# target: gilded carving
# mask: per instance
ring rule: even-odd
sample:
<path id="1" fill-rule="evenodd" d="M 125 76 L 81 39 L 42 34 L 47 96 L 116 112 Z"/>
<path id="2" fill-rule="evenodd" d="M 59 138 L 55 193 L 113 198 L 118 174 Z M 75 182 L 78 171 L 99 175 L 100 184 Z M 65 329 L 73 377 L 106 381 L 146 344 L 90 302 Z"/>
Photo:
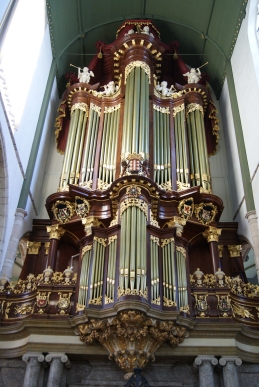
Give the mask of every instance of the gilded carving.
<path id="1" fill-rule="evenodd" d="M 59 313 L 62 314 L 66 314 L 68 307 L 69 309 L 70 304 L 70 300 L 72 293 L 66 293 L 58 292 L 59 298 L 59 300 L 57 304 L 57 308 L 59 309 Z"/>
<path id="2" fill-rule="evenodd" d="M 196 303 L 195 302 L 195 307 L 197 310 L 199 314 L 199 317 L 206 317 L 207 315 L 207 311 L 209 307 L 207 302 L 207 298 L 208 294 L 194 294 L 195 299 Z"/>
<path id="3" fill-rule="evenodd" d="M 150 240 L 157 244 L 159 247 L 160 245 L 159 238 L 152 235 L 150 235 Z"/>
<path id="4" fill-rule="evenodd" d="M 177 191 L 180 192 L 190 188 L 190 184 L 188 183 L 184 183 L 180 181 L 177 181 Z M 185 172 L 188 173 L 190 172 Z"/>
<path id="5" fill-rule="evenodd" d="M 85 225 L 85 229 L 86 235 L 91 235 L 92 231 L 92 227 L 99 227 L 101 224 L 98 219 L 93 216 L 88 216 L 87 218 L 83 218 L 82 220 L 82 224 Z"/>
<path id="6" fill-rule="evenodd" d="M 62 228 L 58 226 L 60 225 L 54 225 L 50 226 L 47 226 L 47 231 L 49 234 L 49 238 L 52 239 L 56 239 L 60 240 L 61 236 L 65 233 L 65 230 Z"/>
<path id="7" fill-rule="evenodd" d="M 214 219 L 218 211 L 216 206 L 215 206 L 211 203 L 203 203 L 203 202 L 198 205 L 195 205 L 195 215 L 200 223 L 207 225 L 214 221 Z"/>
<path id="8" fill-rule="evenodd" d="M 171 307 L 172 306 L 177 306 L 177 303 L 174 301 L 169 299 L 164 296 L 163 297 L 163 306 Z"/>
<path id="9" fill-rule="evenodd" d="M 89 304 L 98 305 L 102 305 L 102 296 L 100 296 L 100 297 L 92 299 L 89 301 Z"/>
<path id="10" fill-rule="evenodd" d="M 98 179 L 97 185 L 97 189 L 101 191 L 107 190 L 110 187 L 111 183 L 104 182 L 100 179 Z M 115 169 L 115 165 L 111 165 L 107 166 L 108 165 L 103 164 L 103 167 L 107 169 L 111 170 Z"/>
<path id="11" fill-rule="evenodd" d="M 51 292 L 38 292 L 36 298 L 36 305 L 39 309 L 38 308 L 38 313 L 42 314 L 43 312 L 44 314 L 44 309 L 49 303 L 49 299 Z"/>
<path id="12" fill-rule="evenodd" d="M 28 242 L 28 254 L 33 254 L 37 255 L 39 252 L 39 250 L 41 246 L 41 242 L 37 242 L 33 241 L 34 242 Z"/>
<path id="13" fill-rule="evenodd" d="M 14 314 L 24 315 L 33 313 L 34 304 L 30 303 L 26 303 L 19 305 L 15 306 L 14 310 Z"/>
<path id="14" fill-rule="evenodd" d="M 187 220 L 192 217 L 192 216 L 194 209 L 194 201 L 192 197 L 190 198 L 189 198 L 181 200 L 178 206 L 178 211 L 182 218 L 186 219 Z"/>
<path id="15" fill-rule="evenodd" d="M 90 211 L 90 202 L 84 198 L 77 196 L 75 198 L 75 211 L 77 215 L 81 218 L 85 218 L 88 214 Z"/>
<path id="16" fill-rule="evenodd" d="M 140 296 L 146 299 L 147 299 L 147 287 L 144 291 L 136 289 L 130 289 L 128 288 L 126 289 L 118 287 L 118 298 L 119 298 L 126 295 L 135 295 Z M 126 268 L 125 270 L 127 270 Z M 123 275 L 122 273 L 121 275 Z M 125 273 L 124 275 L 126 275 Z M 134 274 L 135 276 L 135 273 Z"/>
<path id="17" fill-rule="evenodd" d="M 159 184 L 158 187 L 163 190 L 168 191 L 172 191 L 172 187 L 171 180 L 168 180 L 167 182 Z M 162 166 L 159 165 L 154 165 L 154 169 L 165 169 L 160 167 Z"/>
<path id="18" fill-rule="evenodd" d="M 108 241 L 107 245 L 109 245 L 115 241 L 117 240 L 117 234 L 112 236 L 111 235 L 108 239 Z"/>
<path id="19" fill-rule="evenodd" d="M 189 305 L 184 306 L 180 307 L 180 311 L 181 311 L 189 315 L 190 313 L 190 309 Z"/>
<path id="20" fill-rule="evenodd" d="M 107 238 L 100 238 L 95 236 L 94 238 L 94 242 L 95 241 L 104 246 L 105 248 L 107 244 Z"/>
<path id="21" fill-rule="evenodd" d="M 135 198 L 127 198 L 129 199 L 125 199 L 120 205 L 120 217 L 121 217 L 124 211 L 133 206 L 138 207 L 145 215 L 147 219 L 148 216 L 148 206 L 146 202 L 144 200 Z"/>
<path id="22" fill-rule="evenodd" d="M 209 228 L 204 231 L 206 232 L 203 232 L 203 236 L 206 238 L 208 243 L 213 242 L 218 242 L 218 239 L 221 234 L 222 229 L 217 228 L 215 227 L 209 226 Z"/>
<path id="23" fill-rule="evenodd" d="M 218 247 L 219 257 L 222 258 L 223 256 L 224 245 L 218 245 Z"/>
<path id="24" fill-rule="evenodd" d="M 178 236 L 182 236 L 184 226 L 186 225 L 186 219 L 179 217 L 174 216 L 171 220 L 166 223 L 166 224 L 168 227 L 169 228 L 176 227 L 176 235 Z"/>
<path id="25" fill-rule="evenodd" d="M 224 317 L 229 317 L 229 313 L 231 312 L 231 301 L 228 294 L 224 295 L 215 294 L 218 300 L 218 308 L 221 313 L 221 316 Z"/>
<path id="26" fill-rule="evenodd" d="M 72 217 L 74 213 L 75 209 L 74 208 L 74 204 L 69 202 L 70 201 L 64 201 L 58 200 L 53 204 L 52 209 L 51 209 L 54 214 L 56 220 L 60 223 L 65 223 L 69 221 Z"/>
<path id="27" fill-rule="evenodd" d="M 192 104 L 187 105 L 186 110 L 186 116 L 190 113 L 196 111 L 194 110 L 199 110 L 202 114 L 203 116 L 204 114 L 203 108 L 200 104 L 194 103 L 190 103 Z"/>
<path id="28" fill-rule="evenodd" d="M 180 104 L 182 105 L 179 105 L 173 108 L 173 117 L 174 117 L 179 113 L 182 111 L 184 111 L 184 104 Z"/>
<path id="29" fill-rule="evenodd" d="M 240 245 L 230 245 L 226 246 L 228 247 L 228 252 L 229 250 L 230 257 L 239 257 L 241 254 L 242 250 L 242 246 Z"/>
<path id="30" fill-rule="evenodd" d="M 139 61 L 132 61 L 126 66 L 125 71 L 125 83 L 126 85 L 127 78 L 131 71 L 136 67 L 140 67 L 144 70 L 148 77 L 149 81 L 150 84 L 151 82 L 150 72 L 150 68 L 145 62 Z"/>
<path id="31" fill-rule="evenodd" d="M 112 113 L 120 109 L 121 105 L 122 104 L 117 104 L 119 105 L 111 106 L 105 106 L 104 110 L 104 114 L 111 113 Z"/>
<path id="32" fill-rule="evenodd" d="M 167 245 L 172 242 L 174 242 L 174 238 L 172 236 L 171 238 L 167 238 L 161 239 L 161 248 L 163 248 Z"/>
<path id="33" fill-rule="evenodd" d="M 184 247 L 180 246 L 176 246 L 176 251 L 180 252 L 183 256 L 186 260 L 186 249 Z"/>
<path id="34" fill-rule="evenodd" d="M 45 242 L 44 245 L 45 251 L 45 255 L 48 255 L 49 253 L 50 242 Z"/>
<path id="35" fill-rule="evenodd" d="M 160 228 L 158 221 L 154 219 L 154 216 L 151 210 L 150 212 L 150 225 L 154 226 L 158 228 Z"/>
<path id="36" fill-rule="evenodd" d="M 239 305 L 236 303 L 232 302 L 232 306 L 233 314 L 234 317 L 239 316 L 244 319 L 255 319 L 254 315 L 250 313 L 251 309 L 252 308 L 247 308 L 247 309 L 243 306 Z"/>
<path id="37" fill-rule="evenodd" d="M 78 326 L 78 331 L 80 336 L 80 340 L 88 344 L 98 341 L 109 351 L 109 359 L 114 359 L 120 368 L 126 373 L 133 372 L 133 368 L 143 368 L 150 360 L 154 362 L 154 353 L 161 345 L 167 341 L 173 346 L 176 346 L 184 341 L 187 331 L 185 327 L 179 326 L 171 321 L 164 321 L 148 318 L 143 313 L 129 310 L 117 314 L 117 316 L 107 319 L 102 320 L 92 319 L 86 323 Z"/>
<path id="38" fill-rule="evenodd" d="M 87 104 L 86 104 L 82 102 L 78 103 L 76 103 L 72 106 L 71 111 L 71 116 L 75 110 L 78 109 L 85 112 L 88 116 L 88 108 Z"/>
<path id="39" fill-rule="evenodd" d="M 90 109 L 94 111 L 100 116 L 101 114 L 101 107 L 92 103 L 90 103 Z"/>
<path id="40" fill-rule="evenodd" d="M 170 112 L 169 107 L 164 107 L 153 104 L 153 109 L 161 113 L 166 114 L 170 114 Z"/>

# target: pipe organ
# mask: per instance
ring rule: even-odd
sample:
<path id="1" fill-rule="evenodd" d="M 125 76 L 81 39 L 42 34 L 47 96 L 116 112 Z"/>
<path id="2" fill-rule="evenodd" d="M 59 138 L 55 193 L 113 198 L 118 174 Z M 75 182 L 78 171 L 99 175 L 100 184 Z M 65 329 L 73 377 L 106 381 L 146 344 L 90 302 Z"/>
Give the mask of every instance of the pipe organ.
<path id="1" fill-rule="evenodd" d="M 161 42 L 158 31 L 151 21 L 126 21 L 117 32 L 116 40 L 112 44 L 99 46 L 103 55 L 96 56 L 88 66 L 93 74 L 90 85 L 71 78 L 62 98 L 56 123 L 58 148 L 65 153 L 58 190 L 47 198 L 46 205 L 50 219 L 36 222 L 30 238 L 38 247 L 37 253 L 28 253 L 22 272 L 20 281 L 25 281 L 29 273 L 51 294 L 50 284 L 59 287 L 71 297 L 69 310 L 56 299 L 57 291 L 50 304 L 35 309 L 42 315 L 56 313 L 61 318 L 76 316 L 84 340 L 89 329 L 84 316 L 102 320 L 125 310 L 133 309 L 136 316 L 144 313 L 155 321 L 165 321 L 159 325 L 161 333 L 168 320 L 174 321 L 181 316 L 181 324 L 188 328 L 194 319 L 232 319 L 232 309 L 226 305 L 224 310 L 220 302 L 229 294 L 231 285 L 224 277 L 238 275 L 246 282 L 240 248 L 233 257 L 229 246 L 240 246 L 235 224 L 219 222 L 223 207 L 222 200 L 213 194 L 213 183 L 210 178 L 209 155 L 216 151 L 219 130 L 214 105 L 204 76 L 196 83 L 189 83 L 186 74 L 189 69 L 173 47 Z M 175 344 L 180 342 L 178 334 L 174 333 Z M 49 246 L 46 254 L 43 245 L 47 242 Z M 55 302 L 60 306 L 54 311 Z M 142 364 L 139 359 L 134 366 Z"/>

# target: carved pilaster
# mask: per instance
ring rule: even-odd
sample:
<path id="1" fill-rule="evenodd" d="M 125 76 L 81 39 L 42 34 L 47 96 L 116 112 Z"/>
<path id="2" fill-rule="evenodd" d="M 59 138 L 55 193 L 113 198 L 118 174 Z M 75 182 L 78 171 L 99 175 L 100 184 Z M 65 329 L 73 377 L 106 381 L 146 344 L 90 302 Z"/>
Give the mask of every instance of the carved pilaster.
<path id="1" fill-rule="evenodd" d="M 211 260 L 213 273 L 217 271 L 220 266 L 219 256 L 218 243 L 217 245 L 219 234 L 220 236 L 222 230 L 215 227 L 210 226 L 203 232 L 203 236 L 207 239 L 207 241 L 209 244 Z"/>
<path id="2" fill-rule="evenodd" d="M 36 256 L 39 252 L 39 250 L 41 246 L 41 242 L 37 242 L 33 241 L 32 242 L 28 242 L 28 254 L 36 254 Z"/>
<path id="3" fill-rule="evenodd" d="M 180 217 L 174 216 L 167 224 L 169 228 L 176 227 L 176 235 L 178 236 L 182 236 L 184 226 L 186 225 L 186 219 Z"/>
<path id="4" fill-rule="evenodd" d="M 224 386 L 227 387 L 239 387 L 239 383 L 238 372 L 237 367 L 241 365 L 242 364 L 242 360 L 235 356 L 231 356 L 233 357 L 221 357 L 219 361 L 219 363 L 223 368 L 223 374 Z"/>
<path id="5" fill-rule="evenodd" d="M 203 236 L 207 239 L 208 243 L 213 242 L 218 242 L 218 239 L 221 234 L 222 229 L 219 229 L 215 227 L 209 226 L 209 228 L 204 231 L 206 232 L 203 232 Z"/>
<path id="6" fill-rule="evenodd" d="M 242 246 L 240 245 L 230 245 L 226 246 L 228 247 L 228 252 L 229 250 L 230 257 L 236 257 L 240 256 L 242 250 Z"/>
<path id="7" fill-rule="evenodd" d="M 199 369 L 199 387 L 209 387 L 207 386 L 214 387 L 215 385 L 214 379 L 213 366 L 214 366 L 218 364 L 218 360 L 213 356 L 199 356 L 195 359 L 194 363 L 194 367 Z"/>
<path id="8" fill-rule="evenodd" d="M 44 245 L 45 251 L 45 255 L 48 255 L 49 252 L 50 242 L 45 242 Z"/>
<path id="9" fill-rule="evenodd" d="M 82 224 L 86 227 L 84 228 L 87 236 L 92 234 L 92 227 L 96 227 L 100 226 L 101 223 L 98 220 L 98 219 L 93 216 L 88 216 L 90 217 L 84 218 L 82 220 Z"/>
<path id="10" fill-rule="evenodd" d="M 22 360 L 26 362 L 27 363 L 23 386 L 24 387 L 38 387 L 39 383 L 40 374 L 41 364 L 44 360 L 44 356 L 42 354 L 38 353 L 27 353 L 22 356 Z"/>
<path id="11" fill-rule="evenodd" d="M 222 258 L 223 254 L 224 245 L 218 245 L 219 257 Z"/>

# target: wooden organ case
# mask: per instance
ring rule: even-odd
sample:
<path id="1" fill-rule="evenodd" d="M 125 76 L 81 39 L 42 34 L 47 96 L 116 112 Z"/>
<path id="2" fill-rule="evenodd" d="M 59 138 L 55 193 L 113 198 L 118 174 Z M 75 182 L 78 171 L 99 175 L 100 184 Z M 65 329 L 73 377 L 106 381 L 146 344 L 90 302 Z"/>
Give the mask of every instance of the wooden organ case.
<path id="1" fill-rule="evenodd" d="M 117 32 L 116 40 L 108 45 L 98 41 L 99 53 L 88 66 L 94 75 L 89 83 L 78 82 L 76 76 L 70 78 L 61 102 L 56 123 L 57 148 L 65 153 L 58 190 L 46 199 L 46 206 L 51 220 L 35 220 L 30 238 L 28 253 L 19 281 L 24 287 L 21 293 L 37 300 L 31 315 L 35 318 L 71 319 L 72 326 L 78 327 L 81 339 L 88 343 L 92 333 L 107 348 L 122 369 L 129 371 L 136 366 L 142 367 L 151 359 L 156 349 L 168 339 L 174 346 L 184 340 L 186 332 L 200 321 L 220 321 L 225 324 L 235 320 L 244 322 L 240 314 L 234 313 L 233 299 L 234 305 L 245 305 L 245 295 L 234 290 L 247 287 L 236 223 L 219 222 L 223 207 L 223 201 L 213 194 L 213 183 L 210 176 L 209 156 L 215 152 L 218 139 L 218 122 L 215 108 L 204 75 L 195 83 L 189 83 L 186 74 L 189 70 L 177 52 L 177 44 L 167 45 L 161 42 L 159 33 L 151 21 L 130 20 L 124 23 Z M 130 358 L 130 339 L 124 343 L 124 355 L 118 355 L 119 342 L 118 323 L 127 332 L 127 324 L 141 330 L 145 326 L 147 339 L 140 352 L 135 341 L 135 363 Z M 259 324 L 254 311 L 253 319 L 245 321 L 247 325 Z M 108 328 L 112 339 L 104 340 L 104 333 Z M 161 334 L 160 339 L 154 334 L 154 328 Z M 17 313 L 12 318 L 24 317 Z M 108 317 L 114 320 L 108 325 Z M 90 316 L 92 323 L 86 321 Z"/>

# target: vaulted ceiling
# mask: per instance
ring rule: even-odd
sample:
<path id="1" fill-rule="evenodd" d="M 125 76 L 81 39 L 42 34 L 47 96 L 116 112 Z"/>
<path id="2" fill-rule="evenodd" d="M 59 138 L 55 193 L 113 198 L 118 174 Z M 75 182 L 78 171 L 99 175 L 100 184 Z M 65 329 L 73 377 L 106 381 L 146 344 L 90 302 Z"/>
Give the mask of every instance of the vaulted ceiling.
<path id="1" fill-rule="evenodd" d="M 150 19 L 160 32 L 162 41 L 166 43 L 177 40 L 180 44 L 179 52 L 186 64 L 196 68 L 209 61 L 204 70 L 210 77 L 210 84 L 219 98 L 224 80 L 226 63 L 231 57 L 242 21 L 245 15 L 247 0 L 122 0 L 46 0 L 53 56 L 56 61 L 57 69 L 57 75 L 60 93 L 63 91 L 65 83 L 63 75 L 68 72 L 73 70 L 69 63 L 79 66 L 88 65 L 96 52 L 95 42 L 102 39 L 106 44 L 114 42 L 116 36 L 116 32 L 122 23 L 128 19 Z"/>

